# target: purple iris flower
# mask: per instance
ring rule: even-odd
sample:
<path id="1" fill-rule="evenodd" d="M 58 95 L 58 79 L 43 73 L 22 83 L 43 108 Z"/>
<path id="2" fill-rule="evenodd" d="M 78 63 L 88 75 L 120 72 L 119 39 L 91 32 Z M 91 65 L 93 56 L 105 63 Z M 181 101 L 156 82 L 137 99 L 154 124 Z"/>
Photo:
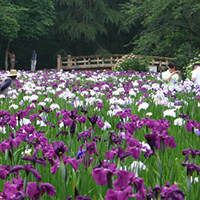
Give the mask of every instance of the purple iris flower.
<path id="1" fill-rule="evenodd" d="M 44 122 L 51 127 L 55 128 L 55 125 L 47 121 L 48 122 Z"/>
<path id="2" fill-rule="evenodd" d="M 114 131 L 110 131 L 109 133 L 110 133 L 109 139 L 105 139 L 106 142 L 108 140 L 109 141 L 109 145 L 108 146 L 112 144 L 122 144 L 122 136 L 120 136 L 116 135 Z"/>
<path id="3" fill-rule="evenodd" d="M 38 186 L 36 182 L 30 182 L 27 184 L 27 188 L 26 195 L 32 200 L 36 200 L 41 199 L 41 195 L 42 197 L 46 191 L 49 196 L 55 196 L 55 190 L 54 186 L 50 185 L 52 184 L 46 183 L 42 183 Z"/>
<path id="4" fill-rule="evenodd" d="M 166 186 L 159 187 L 161 186 L 157 186 L 152 189 L 150 187 L 148 188 L 150 192 L 146 195 L 146 199 L 149 200 L 156 198 L 157 199 L 159 198 L 171 200 L 184 200 L 184 196 L 185 196 L 183 192 L 180 189 L 179 190 L 177 185 L 172 185 L 171 187 L 167 181 L 165 185 Z"/>
<path id="5" fill-rule="evenodd" d="M 77 115 L 77 111 L 79 110 L 76 109 L 72 111 L 71 110 L 70 117 L 71 119 L 75 120 Z"/>
<path id="6" fill-rule="evenodd" d="M 128 109 L 124 109 L 123 111 L 118 111 L 115 115 L 115 116 L 119 116 L 123 119 L 124 118 L 126 118 L 130 116 L 130 113 Z"/>
<path id="7" fill-rule="evenodd" d="M 60 161 L 58 157 L 56 160 L 50 159 L 47 160 L 51 163 L 52 166 L 50 170 L 52 174 L 56 174 L 57 173 L 57 169 L 58 169 L 60 165 Z"/>
<path id="8" fill-rule="evenodd" d="M 88 111 L 82 107 L 81 110 L 81 112 L 85 113 L 84 114 L 85 116 L 88 112 Z"/>
<path id="9" fill-rule="evenodd" d="M 138 129 L 137 124 L 136 122 L 128 122 L 124 124 L 124 127 L 127 132 L 127 133 L 132 134 Z"/>
<path id="10" fill-rule="evenodd" d="M 89 155 L 94 155 L 95 153 L 98 157 L 98 154 L 96 146 L 96 142 L 91 142 L 89 145 L 86 141 L 86 144 L 85 144 L 81 146 L 80 146 L 79 150 L 82 151 L 83 147 L 85 147 L 86 151 Z"/>
<path id="11" fill-rule="evenodd" d="M 73 121 L 72 119 L 66 119 L 62 118 L 64 119 L 59 120 L 57 124 L 60 124 L 58 123 L 63 122 L 65 126 L 69 127 L 70 126 L 72 125 Z"/>
<path id="12" fill-rule="evenodd" d="M 32 162 L 34 166 L 37 162 L 38 163 L 46 167 L 47 165 L 46 160 L 43 158 L 37 158 L 37 150 L 35 150 L 32 157 L 30 156 L 26 156 L 22 157 L 22 160 L 28 160 Z"/>
<path id="13" fill-rule="evenodd" d="M 198 127 L 198 125 L 199 125 L 197 121 L 192 120 L 188 120 L 188 121 L 185 125 L 186 130 L 189 132 L 190 132 L 195 128 L 193 127 Z"/>
<path id="14" fill-rule="evenodd" d="M 71 126 L 70 129 L 70 133 L 74 134 L 75 133 L 76 125 L 76 121 L 73 121 Z"/>
<path id="15" fill-rule="evenodd" d="M 18 117 L 18 121 L 20 121 L 20 119 L 22 119 L 27 116 L 29 115 L 30 110 L 26 109 L 24 112 L 22 109 L 20 110 L 16 113 L 13 115 Z"/>
<path id="16" fill-rule="evenodd" d="M 134 174 L 135 173 L 124 170 L 119 170 L 116 174 L 118 178 L 115 182 L 114 180 L 113 186 L 114 185 L 115 190 L 122 190 L 127 187 L 128 187 L 130 179 L 131 179 L 131 175 L 135 176 L 134 175 Z"/>
<path id="17" fill-rule="evenodd" d="M 113 148 L 113 149 L 106 152 L 105 155 L 106 160 L 111 160 L 115 157 L 117 157 L 121 159 L 119 160 L 123 160 L 123 159 L 131 154 L 130 152 L 124 152 L 123 148 L 121 147 L 116 148 L 118 149 Z"/>
<path id="18" fill-rule="evenodd" d="M 60 142 L 54 141 L 52 143 L 54 151 L 58 157 L 62 156 L 66 151 L 67 153 L 67 148 L 64 143 L 65 142 L 59 141 Z"/>
<path id="19" fill-rule="evenodd" d="M 146 124 L 147 128 L 149 128 L 153 131 L 154 129 L 158 130 L 156 129 L 159 128 L 159 122 L 153 119 L 145 118 L 147 119 Z"/>
<path id="20" fill-rule="evenodd" d="M 75 169 L 73 170 L 77 171 L 79 166 L 78 165 L 80 161 L 80 160 L 75 159 L 77 158 L 70 158 L 68 155 L 67 157 L 63 156 L 63 161 L 66 166 L 69 164 L 71 164 L 71 166 Z"/>
<path id="21" fill-rule="evenodd" d="M 123 123 L 121 121 L 117 123 L 116 128 L 120 131 L 122 132 L 124 128 Z"/>
<path id="22" fill-rule="evenodd" d="M 128 146 L 127 151 L 134 159 L 138 159 L 140 157 L 140 153 L 142 150 L 142 145 L 140 144 L 138 139 L 131 138 L 130 136 L 127 136 L 127 138 L 126 142 L 129 147 Z"/>
<path id="23" fill-rule="evenodd" d="M 140 153 L 142 150 L 142 146 L 143 145 L 139 144 L 138 145 L 130 147 L 127 148 L 127 151 L 131 156 L 132 157 L 135 159 L 139 159 L 140 157 Z"/>
<path id="24" fill-rule="evenodd" d="M 40 174 L 38 173 L 40 172 L 38 172 L 33 168 L 31 164 L 27 164 L 26 166 L 21 165 L 15 166 L 12 168 L 11 167 L 10 173 L 18 172 L 20 170 L 25 170 L 28 175 L 30 172 L 34 175 L 38 182 L 40 182 L 42 178 Z"/>
<path id="25" fill-rule="evenodd" d="M 92 129 L 91 126 L 88 130 L 84 131 L 79 134 L 78 135 L 78 140 L 77 138 L 78 142 L 82 137 L 84 143 L 87 139 L 87 138 L 91 139 L 91 133 Z"/>
<path id="26" fill-rule="evenodd" d="M 24 180 L 20 177 L 16 178 L 12 178 L 13 185 L 14 184 L 17 186 L 18 190 L 23 191 Z"/>
<path id="27" fill-rule="evenodd" d="M 178 115 L 183 118 L 184 119 L 185 119 L 189 120 L 190 118 L 190 116 L 186 114 L 183 113 Z"/>
<path id="28" fill-rule="evenodd" d="M 117 173 L 118 169 L 117 171 L 116 164 L 114 163 L 107 163 L 104 161 L 103 160 L 102 167 L 93 168 L 95 169 L 92 171 L 92 175 L 94 179 L 97 183 L 97 184 L 101 185 L 105 185 L 110 183 L 109 182 L 112 176 Z"/>
<path id="29" fill-rule="evenodd" d="M 9 138 L 4 140 L 4 141 L 0 143 L 0 150 L 2 153 L 6 153 L 5 152 L 6 149 L 10 150 L 14 147 L 16 148 L 20 145 L 22 141 L 19 136 L 16 136 L 14 139 L 14 133 L 12 132 Z"/>
<path id="30" fill-rule="evenodd" d="M 162 141 L 164 143 L 164 147 L 167 148 L 167 146 L 168 146 L 173 149 L 176 148 L 176 144 L 173 136 L 168 136 L 168 132 L 164 130 L 163 132 L 162 130 L 162 133 L 157 135 L 157 143 L 158 141 L 157 145 L 158 144 L 157 148 L 160 149 L 161 149 L 161 145 Z"/>
<path id="31" fill-rule="evenodd" d="M 80 122 L 81 123 L 86 123 L 87 119 L 86 117 L 81 115 L 77 115 L 76 120 Z"/>
<path id="32" fill-rule="evenodd" d="M 102 109 L 103 108 L 103 104 L 99 102 L 95 103 L 95 105 L 97 105 L 99 109 Z"/>
<path id="33" fill-rule="evenodd" d="M 132 192 L 132 188 L 133 187 L 129 186 L 123 190 L 118 191 L 110 189 L 109 188 L 105 197 L 105 200 L 127 200 L 132 197 L 134 197 L 137 199 L 135 200 L 139 200 L 141 199 L 139 195 L 137 194 L 133 194 Z"/>
<path id="34" fill-rule="evenodd" d="M 113 149 L 105 152 L 105 156 L 106 160 L 111 160 L 115 157 L 117 156 L 117 152 L 116 149 L 113 148 Z"/>
<path id="35" fill-rule="evenodd" d="M 187 176 L 192 176 L 192 175 L 195 170 L 197 172 L 197 176 L 198 174 L 199 176 L 200 168 L 199 166 L 192 163 L 186 163 L 182 162 L 182 166 L 186 167 L 187 169 Z"/>
<path id="36" fill-rule="evenodd" d="M 104 126 L 104 124 L 103 121 L 99 118 L 101 117 L 99 117 L 96 122 L 98 127 L 101 128 L 105 127 Z"/>
<path id="37" fill-rule="evenodd" d="M 162 188 L 163 187 L 157 186 L 155 187 L 151 190 L 150 186 L 148 189 L 150 190 L 149 194 L 146 195 L 147 200 L 151 200 L 154 196 L 157 200 L 158 199 L 162 190 Z"/>
<path id="38" fill-rule="evenodd" d="M 68 135 L 69 133 L 70 132 L 66 131 L 60 130 L 62 131 L 58 131 L 60 132 L 56 134 L 56 138 L 57 137 L 61 134 L 64 135 Z"/>
<path id="39" fill-rule="evenodd" d="M 145 199 L 144 198 L 146 194 L 146 191 L 144 185 L 144 180 L 141 178 L 139 178 L 135 177 L 135 173 L 134 172 L 130 172 L 125 170 L 119 170 L 117 173 L 117 175 L 118 179 L 113 183 L 114 185 L 115 190 L 119 191 L 123 190 L 129 186 L 134 186 L 136 192 L 138 192 L 141 199 Z"/>
<path id="40" fill-rule="evenodd" d="M 2 127 L 10 125 L 12 128 L 16 128 L 15 127 L 17 123 L 16 118 L 13 114 L 13 117 L 7 110 L 5 111 L 0 111 L 0 126 Z"/>
<path id="41" fill-rule="evenodd" d="M 167 130 L 170 126 L 170 121 L 168 120 L 163 119 L 159 119 L 158 121 L 159 125 L 159 129 L 160 131 Z"/>
<path id="42" fill-rule="evenodd" d="M 154 152 L 154 150 L 158 148 L 157 141 L 157 135 L 153 133 L 151 134 L 149 134 L 145 135 L 145 137 L 147 141 L 147 142 L 150 146 L 153 152 Z"/>
<path id="43" fill-rule="evenodd" d="M 41 112 L 49 113 L 51 110 L 51 108 L 46 108 L 48 107 L 40 106 L 42 107 L 42 111 L 40 110 L 39 109 L 39 114 L 43 113 Z"/>
<path id="44" fill-rule="evenodd" d="M 89 117 L 88 115 L 88 118 L 92 125 L 93 128 L 96 123 L 98 119 L 98 117 L 95 113 L 95 115 L 92 116 L 94 117 Z"/>
<path id="45" fill-rule="evenodd" d="M 194 159 L 197 155 L 200 156 L 200 151 L 198 150 L 194 150 L 190 148 L 191 149 L 187 149 L 183 151 L 183 155 L 186 155 L 186 157 L 185 161 L 188 161 L 189 159 L 189 155 L 191 155 L 191 158 Z"/>
<path id="46" fill-rule="evenodd" d="M 12 183 L 8 181 L 4 184 L 3 193 L 0 193 L 0 199 L 5 200 L 24 200 L 25 198 L 25 196 L 23 192 L 18 190 L 18 189 L 17 185 Z"/>
<path id="47" fill-rule="evenodd" d="M 177 189 L 170 191 L 168 195 L 168 199 L 171 200 L 184 200 L 184 197 L 185 195 L 182 190 L 178 189 Z"/>
<path id="48" fill-rule="evenodd" d="M 9 176 L 9 172 L 11 168 L 12 167 L 8 166 L 0 165 L 0 179 L 5 180 L 7 176 L 8 174 Z"/>
<path id="49" fill-rule="evenodd" d="M 30 118 L 31 123 L 33 121 L 37 118 L 41 120 L 42 120 L 42 117 L 41 117 L 36 113 L 33 114 L 29 116 Z"/>
<path id="50" fill-rule="evenodd" d="M 161 134 L 152 133 L 152 134 L 145 135 L 145 137 L 148 143 L 153 151 L 156 149 L 161 149 L 161 145 L 164 144 L 164 148 L 166 148 L 169 144 L 169 147 L 173 149 L 174 148 L 176 147 L 176 144 L 173 136 L 168 136 L 168 132 L 164 130 L 164 131 L 161 132 Z"/>

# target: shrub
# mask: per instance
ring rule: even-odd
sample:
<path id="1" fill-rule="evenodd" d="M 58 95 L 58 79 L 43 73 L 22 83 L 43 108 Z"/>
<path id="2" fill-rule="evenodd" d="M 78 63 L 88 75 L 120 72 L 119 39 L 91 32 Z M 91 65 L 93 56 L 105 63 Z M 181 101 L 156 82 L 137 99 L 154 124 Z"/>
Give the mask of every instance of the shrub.
<path id="1" fill-rule="evenodd" d="M 116 64 L 113 68 L 114 71 L 127 71 L 132 70 L 140 72 L 144 71 L 143 72 L 149 71 L 148 70 L 148 68 L 150 60 L 153 60 L 150 58 L 142 58 L 136 57 L 136 56 L 132 54 L 129 54 L 122 57 L 122 58 L 118 60 Z"/>

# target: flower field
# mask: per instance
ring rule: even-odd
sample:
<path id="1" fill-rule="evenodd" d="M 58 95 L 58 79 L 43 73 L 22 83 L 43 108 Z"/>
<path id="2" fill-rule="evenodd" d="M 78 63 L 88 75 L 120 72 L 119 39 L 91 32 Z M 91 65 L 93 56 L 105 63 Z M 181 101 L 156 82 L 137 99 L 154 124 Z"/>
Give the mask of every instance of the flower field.
<path id="1" fill-rule="evenodd" d="M 174 200 L 200 200 L 199 182 L 200 162 L 200 148 L 199 144 L 200 130 L 199 110 L 200 106 L 200 90 L 194 87 L 192 81 L 186 80 L 175 88 L 163 88 L 159 73 L 140 73 L 132 71 L 126 72 L 96 71 L 74 71 L 70 72 L 58 71 L 38 71 L 34 73 L 23 71 L 18 71 L 18 78 L 9 94 L 9 99 L 0 94 L 0 199 L 9 200 L 36 199 L 49 200 L 68 200 L 72 199 L 83 200 L 126 200 L 130 199 L 143 200 L 165 199 Z M 1 71 L 0 77 L 5 76 L 6 72 Z"/>

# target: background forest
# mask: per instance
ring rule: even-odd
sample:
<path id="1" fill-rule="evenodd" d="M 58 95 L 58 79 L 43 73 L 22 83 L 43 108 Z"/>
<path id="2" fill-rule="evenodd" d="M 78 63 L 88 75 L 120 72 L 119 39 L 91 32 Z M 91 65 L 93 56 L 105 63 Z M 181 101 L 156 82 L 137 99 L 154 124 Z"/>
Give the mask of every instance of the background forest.
<path id="1" fill-rule="evenodd" d="M 120 0 L 0 0 L 0 68 L 4 70 L 7 63 L 9 64 L 8 51 L 14 51 L 16 55 L 16 69 L 30 70 L 30 57 L 34 48 L 38 54 L 38 60 L 37 69 L 50 68 L 56 68 L 56 58 L 57 54 L 66 55 L 120 54 L 135 53 L 133 54 L 173 57 L 175 61 L 180 68 L 187 64 L 191 58 L 195 57 L 200 51 L 200 4 L 199 0 Z"/>

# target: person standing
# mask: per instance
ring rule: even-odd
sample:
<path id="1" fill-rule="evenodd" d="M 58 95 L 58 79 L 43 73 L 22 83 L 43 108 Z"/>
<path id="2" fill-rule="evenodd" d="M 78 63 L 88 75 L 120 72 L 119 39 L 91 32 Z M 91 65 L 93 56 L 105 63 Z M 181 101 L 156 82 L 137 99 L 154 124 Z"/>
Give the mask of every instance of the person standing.
<path id="1" fill-rule="evenodd" d="M 36 67 L 37 59 L 37 54 L 35 50 L 34 49 L 31 57 L 31 71 L 35 71 Z"/>
<path id="2" fill-rule="evenodd" d="M 192 79 L 191 79 L 194 83 L 195 86 L 200 86 L 200 63 L 195 63 L 193 66 L 194 71 L 193 69 L 192 74 Z"/>
<path id="3" fill-rule="evenodd" d="M 14 69 L 15 67 L 15 54 L 13 50 L 12 52 L 8 52 L 10 59 L 11 66 L 10 69 Z"/>
<path id="4" fill-rule="evenodd" d="M 176 70 L 176 67 L 174 63 L 169 63 L 168 68 L 168 70 L 162 73 L 162 78 L 164 82 L 164 87 L 169 86 L 175 87 L 177 84 L 177 83 L 181 81 L 181 77 L 180 72 L 179 70 Z"/>
<path id="5" fill-rule="evenodd" d="M 17 77 L 17 70 L 13 69 L 12 69 L 10 70 L 10 74 L 8 74 L 2 81 L 0 87 L 0 94 L 2 94 L 6 96 L 8 95 L 9 88 L 12 87 L 14 82 Z"/>

